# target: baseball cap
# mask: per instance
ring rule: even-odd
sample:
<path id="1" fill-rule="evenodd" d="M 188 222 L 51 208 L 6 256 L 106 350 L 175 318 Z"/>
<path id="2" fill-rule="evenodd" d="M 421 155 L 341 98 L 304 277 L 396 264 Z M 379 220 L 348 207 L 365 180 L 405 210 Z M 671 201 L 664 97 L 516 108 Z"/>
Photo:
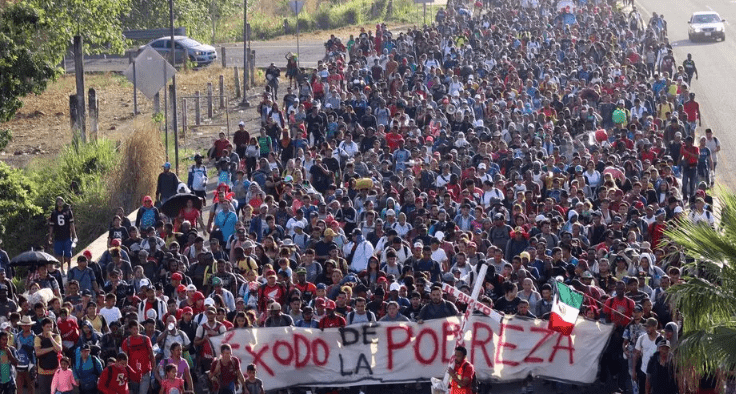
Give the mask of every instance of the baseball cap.
<path id="1" fill-rule="evenodd" d="M 171 280 L 179 280 L 179 281 L 183 280 L 183 276 L 180 273 L 176 272 L 171 275 Z"/>
<path id="2" fill-rule="evenodd" d="M 188 291 L 197 291 L 197 289 L 195 285 L 191 284 L 186 287 L 187 292 Z"/>
<path id="3" fill-rule="evenodd" d="M 245 122 L 244 121 L 240 121 L 238 125 L 241 126 L 245 126 Z"/>
<path id="4" fill-rule="evenodd" d="M 281 305 L 277 302 L 273 302 L 269 307 L 269 311 L 281 311 Z"/>
<path id="5" fill-rule="evenodd" d="M 186 313 L 193 314 L 193 309 L 191 307 L 187 306 L 182 309 L 182 314 L 188 314 Z"/>
<path id="6" fill-rule="evenodd" d="M 171 163 L 169 162 L 165 162 L 162 166 L 163 168 L 170 169 L 171 167 Z"/>
<path id="7" fill-rule="evenodd" d="M 320 283 L 316 285 L 316 288 L 319 289 L 326 289 L 326 285 L 324 283 Z"/>
<path id="8" fill-rule="evenodd" d="M 185 285 L 181 284 L 177 287 L 177 292 L 185 292 L 187 291 L 187 287 Z"/>

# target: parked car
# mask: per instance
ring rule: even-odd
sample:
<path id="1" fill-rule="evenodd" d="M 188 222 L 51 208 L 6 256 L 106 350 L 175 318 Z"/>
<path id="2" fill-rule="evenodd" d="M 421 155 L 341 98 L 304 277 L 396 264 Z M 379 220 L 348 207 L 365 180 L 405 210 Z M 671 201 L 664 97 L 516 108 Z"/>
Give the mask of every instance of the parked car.
<path id="1" fill-rule="evenodd" d="M 720 17 L 718 13 L 710 11 L 703 12 L 696 12 L 692 14 L 691 18 L 688 22 L 690 25 L 688 33 L 690 41 L 694 41 L 696 39 L 721 39 L 725 41 L 725 20 Z"/>
<path id="2" fill-rule="evenodd" d="M 186 36 L 175 36 L 175 62 L 178 64 L 183 63 L 185 58 L 195 63 L 199 66 L 205 66 L 213 62 L 217 59 L 217 53 L 214 47 L 199 42 Z M 165 58 L 170 60 L 171 41 L 171 37 L 161 37 L 150 42 L 139 49 L 142 49 L 146 46 L 150 46 Z"/>

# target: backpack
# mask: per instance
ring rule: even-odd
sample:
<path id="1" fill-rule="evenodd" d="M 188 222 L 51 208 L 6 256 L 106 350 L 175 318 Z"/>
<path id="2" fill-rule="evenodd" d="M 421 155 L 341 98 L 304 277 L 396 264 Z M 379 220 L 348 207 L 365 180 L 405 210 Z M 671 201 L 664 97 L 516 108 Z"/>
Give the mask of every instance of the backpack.
<path id="1" fill-rule="evenodd" d="M 479 386 L 480 384 L 477 378 L 477 373 L 476 375 L 475 370 L 471 378 L 471 383 L 470 385 L 471 389 L 472 394 L 476 394 L 480 392 L 480 388 Z M 466 363 L 464 363 L 461 372 L 461 376 L 464 371 L 465 366 L 470 364 L 466 360 Z"/>

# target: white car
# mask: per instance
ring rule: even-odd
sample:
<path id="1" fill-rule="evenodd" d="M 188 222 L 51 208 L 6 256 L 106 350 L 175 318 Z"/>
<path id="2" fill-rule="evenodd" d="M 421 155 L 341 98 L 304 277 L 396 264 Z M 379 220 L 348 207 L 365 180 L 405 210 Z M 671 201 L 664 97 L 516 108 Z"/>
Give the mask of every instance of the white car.
<path id="1" fill-rule="evenodd" d="M 182 63 L 185 57 L 199 66 L 204 66 L 214 62 L 217 58 L 217 53 L 214 47 L 204 44 L 185 36 L 175 36 L 176 64 Z M 170 59 L 171 37 L 163 37 L 156 39 L 141 47 L 141 51 L 146 46 L 150 46 L 162 55 L 166 59 Z"/>
<path id="2" fill-rule="evenodd" d="M 693 14 L 688 22 L 690 25 L 688 34 L 690 41 L 694 41 L 697 39 L 721 39 L 725 41 L 725 30 L 724 19 L 722 19 L 718 13 L 711 11 L 706 11 L 702 12 L 695 12 Z"/>

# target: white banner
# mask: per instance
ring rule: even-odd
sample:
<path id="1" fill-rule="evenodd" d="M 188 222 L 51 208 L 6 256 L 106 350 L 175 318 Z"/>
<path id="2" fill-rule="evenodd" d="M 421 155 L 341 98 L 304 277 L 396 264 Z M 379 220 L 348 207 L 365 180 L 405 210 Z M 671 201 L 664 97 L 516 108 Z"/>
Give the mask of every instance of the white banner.
<path id="1" fill-rule="evenodd" d="M 212 339 L 217 351 L 222 343 L 231 344 L 234 355 L 242 360 L 244 370 L 247 364 L 254 363 L 266 389 L 276 389 L 294 386 L 324 386 L 329 387 L 418 382 L 443 375 L 452 356 L 460 326 L 457 317 L 416 323 L 378 323 L 353 325 L 340 329 L 267 328 L 236 330 Z M 596 377 L 600 356 L 614 327 L 579 318 L 571 336 L 567 337 L 547 328 L 548 321 L 517 317 L 503 318 L 472 315 L 467 323 L 463 341 L 480 380 L 507 381 L 520 380 L 530 375 L 568 382 L 593 383 Z"/>

